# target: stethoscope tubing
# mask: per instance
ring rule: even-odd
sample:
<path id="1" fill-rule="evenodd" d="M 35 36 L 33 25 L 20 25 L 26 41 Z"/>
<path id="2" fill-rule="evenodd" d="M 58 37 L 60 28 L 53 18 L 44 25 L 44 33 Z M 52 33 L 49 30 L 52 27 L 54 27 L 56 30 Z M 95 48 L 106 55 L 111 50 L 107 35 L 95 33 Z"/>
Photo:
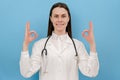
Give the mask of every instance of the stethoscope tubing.
<path id="1" fill-rule="evenodd" d="M 47 56 L 47 51 L 46 47 L 47 43 L 51 36 L 48 36 L 48 37 L 45 43 L 44 47 L 42 51 L 41 56 L 43 56 L 44 51 L 46 56 Z M 71 38 L 71 39 L 73 43 L 76 54 L 75 56 L 76 56 L 77 58 L 78 54 L 74 40 Z"/>

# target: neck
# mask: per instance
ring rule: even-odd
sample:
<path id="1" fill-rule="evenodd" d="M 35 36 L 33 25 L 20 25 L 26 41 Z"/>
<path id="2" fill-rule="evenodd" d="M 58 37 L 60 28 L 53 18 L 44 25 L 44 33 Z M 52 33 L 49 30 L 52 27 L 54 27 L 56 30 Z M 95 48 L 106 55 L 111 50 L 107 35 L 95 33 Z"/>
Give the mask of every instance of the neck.
<path id="1" fill-rule="evenodd" d="M 59 35 L 63 35 L 67 33 L 66 31 L 54 31 L 55 34 Z"/>

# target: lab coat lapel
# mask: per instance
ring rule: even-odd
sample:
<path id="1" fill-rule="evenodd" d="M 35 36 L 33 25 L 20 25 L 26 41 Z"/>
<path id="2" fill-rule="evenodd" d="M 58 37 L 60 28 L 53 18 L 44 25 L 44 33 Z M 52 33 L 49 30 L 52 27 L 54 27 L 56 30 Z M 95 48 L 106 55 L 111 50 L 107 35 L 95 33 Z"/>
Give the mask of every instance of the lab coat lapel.
<path id="1" fill-rule="evenodd" d="M 47 46 L 46 45 L 47 49 L 51 49 L 54 53 L 53 54 L 56 54 L 56 55 L 61 56 L 64 54 L 64 52 L 69 52 L 70 49 L 71 49 L 72 46 L 72 40 L 70 38 L 67 38 L 65 41 L 63 41 L 64 42 L 64 46 L 62 46 L 63 48 L 62 51 L 60 53 L 53 44 L 51 40 L 51 39 L 48 41 Z M 57 53 L 57 54 L 56 54 Z"/>
<path id="2" fill-rule="evenodd" d="M 47 49 L 51 49 L 55 54 L 59 52 L 58 51 L 51 41 L 49 41 L 47 45 Z"/>
<path id="3" fill-rule="evenodd" d="M 63 47 L 62 52 L 61 50 L 61 55 L 65 54 L 70 51 L 72 46 L 72 42 L 70 38 L 65 41 L 65 45 Z"/>

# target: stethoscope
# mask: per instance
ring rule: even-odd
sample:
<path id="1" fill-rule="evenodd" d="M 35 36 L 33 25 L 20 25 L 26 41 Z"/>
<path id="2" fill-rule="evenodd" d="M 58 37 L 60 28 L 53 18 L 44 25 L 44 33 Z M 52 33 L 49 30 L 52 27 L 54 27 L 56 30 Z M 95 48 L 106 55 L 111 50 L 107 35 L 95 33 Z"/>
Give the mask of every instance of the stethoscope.
<path id="1" fill-rule="evenodd" d="M 47 61 L 48 63 L 47 59 L 47 55 L 48 55 L 46 47 L 47 43 L 51 36 L 48 36 L 47 40 L 46 41 L 43 49 L 41 53 L 42 58 L 43 62 L 43 72 L 46 73 L 47 73 L 46 66 L 47 68 Z M 71 38 L 75 51 L 76 55 L 75 53 L 75 58 L 77 61 L 78 63 L 78 54 L 74 40 Z"/>

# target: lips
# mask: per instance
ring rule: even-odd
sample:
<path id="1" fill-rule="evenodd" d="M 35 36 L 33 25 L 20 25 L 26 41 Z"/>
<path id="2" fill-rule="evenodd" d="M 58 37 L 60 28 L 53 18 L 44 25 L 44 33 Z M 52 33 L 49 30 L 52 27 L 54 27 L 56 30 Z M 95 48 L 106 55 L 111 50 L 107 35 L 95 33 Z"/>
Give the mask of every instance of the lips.
<path id="1" fill-rule="evenodd" d="M 65 24 L 55 24 L 58 26 L 63 26 Z"/>

